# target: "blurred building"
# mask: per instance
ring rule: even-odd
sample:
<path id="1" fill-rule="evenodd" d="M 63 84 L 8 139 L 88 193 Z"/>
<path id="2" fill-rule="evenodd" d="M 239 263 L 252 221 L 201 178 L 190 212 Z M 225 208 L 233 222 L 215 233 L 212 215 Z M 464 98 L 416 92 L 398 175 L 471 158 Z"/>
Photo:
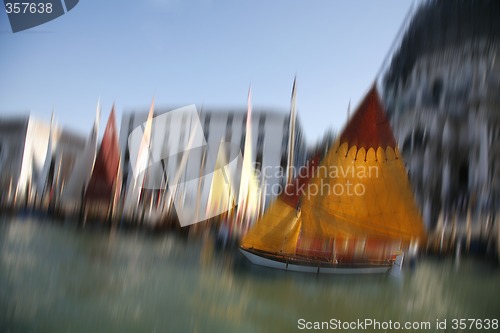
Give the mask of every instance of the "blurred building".
<path id="1" fill-rule="evenodd" d="M 399 48 L 394 54 L 389 68 L 383 77 L 384 100 L 397 140 L 402 151 L 417 198 L 421 205 L 428 228 L 433 229 L 441 216 L 454 216 L 464 219 L 470 211 L 474 220 L 488 220 L 480 217 L 495 216 L 500 198 L 500 112 L 500 19 L 500 3 L 496 1 L 426 1 L 416 12 L 408 26 Z"/>
<path id="2" fill-rule="evenodd" d="M 212 163 L 208 163 L 202 150 L 193 149 L 186 163 L 183 174 L 202 175 L 214 172 L 215 162 L 219 145 L 223 142 L 229 142 L 243 153 L 246 133 L 247 112 L 246 108 L 224 109 L 211 109 L 203 108 L 195 120 L 190 117 L 184 117 L 179 121 L 169 123 L 163 128 L 152 126 L 153 147 L 150 147 L 154 155 L 157 150 L 174 152 L 169 158 L 165 159 L 167 178 L 174 178 L 181 164 L 182 152 L 189 140 L 189 130 L 183 130 L 179 132 L 179 128 L 193 128 L 192 122 L 199 121 L 202 133 L 203 143 L 197 138 L 193 147 L 198 147 L 203 144 L 212 150 Z M 254 108 L 251 115 L 252 139 L 252 157 L 257 180 L 264 192 L 262 204 L 263 208 L 281 191 L 286 180 L 286 172 L 288 160 L 288 149 L 290 133 L 290 114 L 285 111 Z M 131 160 L 129 146 L 129 135 L 138 127 L 142 126 L 146 121 L 148 114 L 146 110 L 124 113 L 122 119 L 119 142 L 122 153 L 123 177 L 123 194 L 127 191 L 132 181 Z M 295 125 L 295 152 L 294 164 L 297 168 L 305 163 L 306 153 L 304 135 L 298 118 Z M 210 182 L 202 182 L 198 188 L 198 192 L 208 192 L 211 186 Z M 161 109 L 154 112 L 155 117 L 166 114 L 170 109 Z M 155 147 L 159 141 L 162 147 Z"/>
<path id="3" fill-rule="evenodd" d="M 51 141 L 49 138 L 52 126 L 31 116 L 20 116 L 22 117 L 4 118 L 0 119 L 0 202 L 6 204 L 14 204 L 19 205 L 28 204 L 32 205 L 37 197 L 41 196 L 43 191 L 48 190 L 52 196 L 57 196 L 71 170 L 76 156 L 84 146 L 85 139 L 75 134 L 53 127 Z M 49 167 L 49 173 L 42 176 L 42 171 L 46 163 L 49 142 L 51 143 Z"/>

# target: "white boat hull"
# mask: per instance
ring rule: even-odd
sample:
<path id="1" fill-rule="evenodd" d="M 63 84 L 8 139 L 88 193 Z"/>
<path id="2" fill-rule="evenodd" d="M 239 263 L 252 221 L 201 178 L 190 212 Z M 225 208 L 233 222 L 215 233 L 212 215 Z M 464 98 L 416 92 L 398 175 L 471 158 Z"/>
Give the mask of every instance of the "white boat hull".
<path id="1" fill-rule="evenodd" d="M 380 274 L 387 273 L 393 266 L 389 264 L 385 265 L 376 265 L 356 267 L 355 266 L 349 267 L 337 267 L 333 264 L 329 266 L 325 266 L 310 264 L 294 264 L 270 259 L 245 250 L 245 249 L 240 248 L 240 252 L 251 262 L 254 264 L 267 267 L 291 271 L 304 272 L 320 274 Z"/>

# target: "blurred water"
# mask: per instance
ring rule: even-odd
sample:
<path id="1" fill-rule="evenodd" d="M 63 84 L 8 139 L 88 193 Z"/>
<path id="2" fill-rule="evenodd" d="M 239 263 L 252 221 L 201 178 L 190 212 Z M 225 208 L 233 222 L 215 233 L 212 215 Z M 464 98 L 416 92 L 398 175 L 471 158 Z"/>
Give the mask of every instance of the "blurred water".
<path id="1" fill-rule="evenodd" d="M 496 265 L 467 259 L 456 265 L 453 260 L 421 260 L 413 272 L 404 271 L 402 275 L 366 276 L 341 276 L 305 274 L 273 270 L 248 264 L 239 254 L 216 252 L 211 238 L 184 239 L 172 234 L 151 235 L 140 231 L 119 231 L 115 233 L 90 228 L 80 229 L 74 226 L 57 224 L 50 221 L 22 219 L 0 220 L 0 332 L 283 332 L 296 331 L 298 319 L 303 318 L 309 321 L 327 321 L 333 318 L 346 321 L 368 318 L 397 321 L 432 321 L 456 318 L 500 318 L 500 270 Z"/>

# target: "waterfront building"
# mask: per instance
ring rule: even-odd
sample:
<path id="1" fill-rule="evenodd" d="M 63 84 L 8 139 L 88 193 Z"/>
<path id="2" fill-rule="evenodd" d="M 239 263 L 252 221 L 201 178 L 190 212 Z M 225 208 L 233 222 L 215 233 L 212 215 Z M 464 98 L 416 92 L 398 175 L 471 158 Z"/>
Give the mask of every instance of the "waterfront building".
<path id="1" fill-rule="evenodd" d="M 204 107 L 195 114 L 187 112 L 177 117 L 166 117 L 176 108 L 160 108 L 154 110 L 154 118 L 165 117 L 162 126 L 152 126 L 151 133 L 152 142 L 150 148 L 152 154 L 160 159 L 160 155 L 167 158 L 163 159 L 165 176 L 163 182 L 167 179 L 187 177 L 188 181 L 214 172 L 216 161 L 222 159 L 218 156 L 221 142 L 230 144 L 224 160 L 229 161 L 234 154 L 234 147 L 237 155 L 240 151 L 244 156 L 247 121 L 247 110 L 243 108 L 210 108 Z M 262 195 L 260 210 L 264 209 L 282 190 L 287 178 L 287 166 L 289 162 L 288 150 L 290 137 L 290 127 L 294 128 L 294 155 L 293 164 L 296 169 L 305 163 L 306 155 L 305 142 L 299 119 L 296 119 L 294 126 L 290 126 L 290 115 L 287 111 L 261 108 L 254 108 L 251 114 L 250 126 L 252 133 L 251 137 L 252 163 Z M 130 142 L 131 133 L 145 124 L 149 114 L 144 110 L 132 110 L 123 114 L 120 133 L 120 147 L 122 152 L 123 180 L 122 198 L 133 182 L 132 165 L 137 157 L 130 155 Z M 202 179 L 199 184 L 193 185 L 196 191 L 208 197 L 213 182 Z M 183 193 L 184 197 L 193 197 L 196 193 L 192 190 Z M 182 164 L 184 150 L 190 150 L 187 160 Z M 239 179 L 233 179 L 234 186 L 239 187 Z M 190 131 L 199 133 L 190 139 Z M 200 207 L 201 211 L 209 209 L 209 207 Z M 157 200 L 150 205 L 156 208 Z M 156 197 L 161 196 L 158 189 Z"/>
<path id="2" fill-rule="evenodd" d="M 412 184 L 421 207 L 428 229 L 433 230 L 447 219 L 482 221 L 485 227 L 497 212 L 500 198 L 500 147 L 498 143 L 500 136 L 500 61 L 500 4 L 494 1 L 427 1 L 417 11 L 408 26 L 399 47 L 394 54 L 390 66 L 383 77 L 384 100 L 396 138 L 402 150 Z"/>
<path id="3" fill-rule="evenodd" d="M 68 178 L 76 157 L 83 148 L 84 144 L 84 138 L 75 133 L 63 129 L 59 127 L 42 121 L 32 116 L 27 115 L 0 119 L 0 203 L 10 205 L 34 205 L 37 198 L 41 199 L 44 192 L 55 199 L 59 197 L 61 189 Z M 49 154 L 48 171 L 45 175 L 43 171 L 47 159 Z M 40 177 L 47 177 L 46 181 Z"/>

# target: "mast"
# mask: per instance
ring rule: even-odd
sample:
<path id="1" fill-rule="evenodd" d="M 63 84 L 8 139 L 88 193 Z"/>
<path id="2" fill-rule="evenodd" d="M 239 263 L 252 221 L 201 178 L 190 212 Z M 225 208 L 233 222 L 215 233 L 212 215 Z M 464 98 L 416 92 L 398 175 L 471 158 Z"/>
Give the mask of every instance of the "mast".
<path id="1" fill-rule="evenodd" d="M 205 169 L 206 158 L 207 150 L 207 146 L 206 144 L 203 148 L 201 159 L 199 174 L 198 180 L 197 193 L 195 207 L 195 221 L 199 221 L 200 219 L 200 211 L 202 192 L 202 185 L 203 173 Z M 201 108 L 198 114 L 198 118 L 201 119 L 201 116 L 203 112 L 204 102 L 202 102 L 201 107 Z M 207 207 L 204 209 L 208 209 L 210 201 L 210 193 L 212 192 L 209 192 L 209 197 Z"/>
<path id="2" fill-rule="evenodd" d="M 253 159 L 252 152 L 252 118 L 251 89 L 250 85 L 248 93 L 248 102 L 245 139 L 243 160 L 241 174 L 240 186 L 238 200 L 237 221 L 240 227 L 246 230 L 256 214 L 258 207 L 257 208 L 259 192 L 258 194 L 258 188 L 252 166 Z"/>
<path id="3" fill-rule="evenodd" d="M 295 137 L 296 108 L 296 75 L 294 78 L 291 99 L 290 117 L 289 124 L 289 136 L 288 149 L 289 151 L 287 165 L 287 180 L 286 185 L 290 184 L 294 177 L 293 171 L 294 167 Z"/>
<path id="4" fill-rule="evenodd" d="M 182 153 L 182 155 L 180 163 L 172 183 L 171 182 L 172 186 L 169 186 L 172 192 L 171 196 L 173 204 L 178 200 L 179 193 L 184 194 L 186 190 L 186 183 L 185 181 L 181 183 L 181 177 L 186 177 L 187 169 L 187 162 L 189 155 L 189 153 L 192 148 L 196 138 L 197 131 L 190 126 L 190 134 L 186 149 Z M 185 217 L 186 213 L 185 215 L 183 211 L 178 210 L 177 213 L 180 225 L 183 227 L 189 225 L 192 221 Z M 184 206 L 184 202 L 181 202 L 182 206 Z M 195 212 L 192 217 L 196 216 Z"/>
<path id="5" fill-rule="evenodd" d="M 389 63 L 390 57 L 394 52 L 395 47 L 400 43 L 406 30 L 411 22 L 410 19 L 411 15 L 418 9 L 418 6 L 415 6 L 415 1 L 413 1 L 409 8 L 407 13 L 404 18 L 399 29 L 398 30 L 390 47 L 387 52 L 386 56 L 385 56 L 379 69 L 375 76 L 375 79 L 379 78 L 382 73 L 387 69 Z"/>
<path id="6" fill-rule="evenodd" d="M 158 207 L 160 219 L 160 223 L 165 219 L 170 212 L 171 208 L 171 197 L 169 194 L 169 188 L 168 184 L 169 176 L 167 170 L 167 166 L 165 162 L 165 158 L 160 160 L 162 171 L 162 180 L 161 185 L 159 190 Z M 165 127 L 163 141 L 164 143 L 168 142 L 168 129 L 166 125 Z"/>

